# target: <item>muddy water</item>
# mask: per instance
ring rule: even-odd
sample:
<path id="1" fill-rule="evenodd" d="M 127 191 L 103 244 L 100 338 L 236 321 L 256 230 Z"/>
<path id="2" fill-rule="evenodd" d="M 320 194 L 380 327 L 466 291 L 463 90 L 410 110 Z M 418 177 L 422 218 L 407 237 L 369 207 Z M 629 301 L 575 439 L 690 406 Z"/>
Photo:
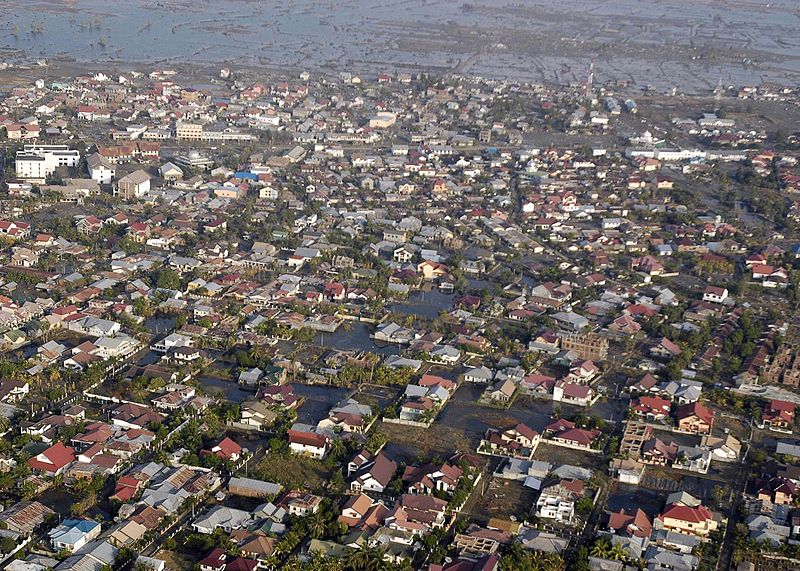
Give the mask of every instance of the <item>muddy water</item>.
<path id="1" fill-rule="evenodd" d="M 590 60 L 595 62 L 595 81 L 627 80 L 638 86 L 649 84 L 661 90 L 676 87 L 689 92 L 709 89 L 720 81 L 736 84 L 770 81 L 795 85 L 800 75 L 800 43 L 795 32 L 800 26 L 800 11 L 795 0 L 717 2 L 678 0 L 543 0 L 524 2 L 501 0 L 295 0 L 290 2 L 230 0 L 223 1 L 83 0 L 8 0 L 0 1 L 0 48 L 14 49 L 30 58 L 64 55 L 84 61 L 227 63 L 232 66 L 261 66 L 366 73 L 426 68 L 494 77 L 563 82 L 585 80 Z"/>

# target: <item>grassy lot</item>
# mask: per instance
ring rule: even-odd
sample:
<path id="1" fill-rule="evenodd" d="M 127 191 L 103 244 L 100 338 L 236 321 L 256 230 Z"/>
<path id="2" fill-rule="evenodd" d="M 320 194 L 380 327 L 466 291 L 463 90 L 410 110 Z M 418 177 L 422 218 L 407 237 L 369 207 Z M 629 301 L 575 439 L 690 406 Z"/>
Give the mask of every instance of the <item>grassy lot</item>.
<path id="1" fill-rule="evenodd" d="M 459 429 L 442 425 L 437 421 L 428 429 L 381 422 L 378 429 L 388 437 L 387 452 L 391 458 L 400 461 L 413 462 L 420 454 L 424 459 L 437 455 L 444 459 L 449 457 L 457 452 L 474 452 L 474 446 L 470 439 Z"/>
<path id="2" fill-rule="evenodd" d="M 265 459 L 251 469 L 252 477 L 282 484 L 287 488 L 306 488 L 312 490 L 321 490 L 328 480 L 329 472 L 318 460 L 288 453 L 268 453 Z"/>

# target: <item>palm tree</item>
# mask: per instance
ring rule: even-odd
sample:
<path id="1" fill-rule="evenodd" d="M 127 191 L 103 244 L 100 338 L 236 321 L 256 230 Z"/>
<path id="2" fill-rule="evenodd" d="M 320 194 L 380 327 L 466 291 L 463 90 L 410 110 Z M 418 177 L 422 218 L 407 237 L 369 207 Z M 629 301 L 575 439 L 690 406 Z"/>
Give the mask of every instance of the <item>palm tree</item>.
<path id="1" fill-rule="evenodd" d="M 609 558 L 615 561 L 624 561 L 628 559 L 628 555 L 621 544 L 617 543 L 617 544 L 612 545 L 608 555 Z"/>
<path id="2" fill-rule="evenodd" d="M 258 364 L 264 356 L 264 348 L 260 345 L 256 343 L 250 348 L 249 356 L 252 360 Z"/>
<path id="3" fill-rule="evenodd" d="M 323 514 L 321 511 L 317 511 L 308 519 L 308 526 L 309 532 L 314 539 L 321 539 L 325 535 L 327 523 Z"/>
<path id="4" fill-rule="evenodd" d="M 385 565 L 383 549 L 373 547 L 366 548 L 355 550 L 348 556 L 346 567 L 351 571 L 381 571 Z"/>
<path id="5" fill-rule="evenodd" d="M 335 458 L 340 458 L 346 451 L 346 447 L 344 441 L 338 438 L 334 438 L 331 444 L 330 455 Z"/>
<path id="6" fill-rule="evenodd" d="M 592 546 L 590 552 L 591 556 L 602 558 L 606 558 L 610 555 L 612 548 L 610 543 L 608 539 L 604 538 L 599 538 Z"/>

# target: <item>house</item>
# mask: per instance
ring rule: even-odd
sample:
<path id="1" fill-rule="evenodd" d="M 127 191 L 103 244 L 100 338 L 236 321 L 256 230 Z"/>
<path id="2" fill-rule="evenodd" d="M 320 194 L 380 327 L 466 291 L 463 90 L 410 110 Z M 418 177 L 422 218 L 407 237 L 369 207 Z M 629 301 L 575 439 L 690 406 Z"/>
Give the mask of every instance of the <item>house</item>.
<path id="1" fill-rule="evenodd" d="M 328 451 L 328 437 L 324 435 L 300 430 L 290 429 L 288 435 L 290 450 L 294 453 L 308 456 L 318 459 L 322 459 Z"/>
<path id="2" fill-rule="evenodd" d="M 354 528 L 360 530 L 373 531 L 383 525 L 389 513 L 389 509 L 384 504 L 379 501 L 374 500 L 365 494 L 357 494 L 349 498 L 342 508 L 341 514 L 336 520 L 350 528 Z"/>
<path id="3" fill-rule="evenodd" d="M 719 522 L 715 519 L 714 515 L 709 509 L 702 505 L 690 506 L 679 503 L 669 503 L 660 514 L 656 517 L 656 527 L 669 530 L 696 536 L 705 537 L 718 528 Z"/>
<path id="4" fill-rule="evenodd" d="M 771 429 L 791 433 L 795 418 L 795 407 L 794 403 L 789 402 L 776 399 L 772 399 L 764 408 L 762 415 L 762 422 Z"/>
<path id="5" fill-rule="evenodd" d="M 118 180 L 117 185 L 116 194 L 126 200 L 131 200 L 140 198 L 149 192 L 151 178 L 149 174 L 143 170 L 137 170 L 125 176 Z"/>
<path id="6" fill-rule="evenodd" d="M 79 519 L 65 519 L 59 525 L 47 533 L 52 547 L 55 552 L 65 549 L 73 553 L 80 549 L 90 541 L 94 539 L 100 534 L 101 528 L 100 523 L 91 520 Z"/>
<path id="7" fill-rule="evenodd" d="M 267 406 L 277 407 L 288 410 L 295 409 L 302 403 L 301 398 L 294 393 L 295 390 L 293 385 L 289 384 L 288 385 L 268 386 L 261 388 L 257 394 L 257 398 L 262 399 Z"/>
<path id="8" fill-rule="evenodd" d="M 678 445 L 673 442 L 667 443 L 658 438 L 651 438 L 642 445 L 640 455 L 641 453 L 640 461 L 645 464 L 659 466 L 665 466 L 674 462 L 677 457 L 678 451 Z"/>
<path id="9" fill-rule="evenodd" d="M 402 480 L 407 486 L 408 492 L 414 494 L 427 494 L 431 495 L 439 492 L 452 493 L 454 492 L 463 473 L 461 468 L 445 462 L 441 464 L 428 464 L 421 466 L 407 466 L 402 476 Z"/>
<path id="10" fill-rule="evenodd" d="M 220 548 L 215 548 L 197 563 L 201 571 L 224 571 L 228 557 L 224 550 Z"/>
<path id="11" fill-rule="evenodd" d="M 714 412 L 709 408 L 698 402 L 694 402 L 676 408 L 675 414 L 678 430 L 695 434 L 710 434 L 714 423 Z"/>
<path id="12" fill-rule="evenodd" d="M 479 453 L 491 454 L 508 457 L 530 459 L 533 455 L 540 440 L 540 434 L 525 424 L 520 423 L 501 430 L 488 429 L 478 448 Z"/>
<path id="13" fill-rule="evenodd" d="M 97 233 L 103 228 L 104 221 L 92 215 L 88 216 L 81 216 L 76 223 L 76 228 L 79 233 L 88 235 Z"/>
<path id="14" fill-rule="evenodd" d="M 226 437 L 217 444 L 213 446 L 210 450 L 202 450 L 200 454 L 202 456 L 214 455 L 228 461 L 237 462 L 241 456 L 242 452 L 242 447 L 240 446 L 230 438 Z"/>
<path id="15" fill-rule="evenodd" d="M 724 438 L 707 435 L 703 436 L 701 440 L 701 446 L 710 450 L 712 455 L 712 459 L 725 462 L 733 462 L 738 461 L 741 455 L 742 447 L 741 442 L 732 435 L 728 433 Z"/>
<path id="16" fill-rule="evenodd" d="M 198 566 L 201 571 L 256 571 L 260 566 L 259 561 L 241 556 L 237 556 L 227 555 L 223 549 L 219 548 L 214 548 L 207 556 L 199 561 Z M 240 549 L 244 554 L 244 546 Z"/>
<path id="17" fill-rule="evenodd" d="M 74 449 L 66 446 L 62 442 L 57 442 L 36 456 L 29 459 L 27 463 L 32 470 L 54 476 L 59 475 L 75 461 Z"/>
<path id="18" fill-rule="evenodd" d="M 584 485 L 582 481 L 578 480 L 568 480 L 564 479 L 542 489 L 539 497 L 536 503 L 536 516 L 541 518 L 554 520 L 562 524 L 569 524 L 573 523 L 575 515 L 575 502 L 583 496 Z"/>
<path id="19" fill-rule="evenodd" d="M 476 557 L 470 557 L 460 558 L 450 562 L 449 559 L 443 564 L 430 564 L 427 571 L 497 571 L 500 567 L 500 556 L 496 554 L 489 554 Z"/>
<path id="20" fill-rule="evenodd" d="M 161 177 L 166 181 L 173 182 L 183 178 L 184 173 L 182 169 L 173 163 L 172 162 L 168 162 L 159 168 L 159 173 Z"/>
<path id="21" fill-rule="evenodd" d="M 293 490 L 286 493 L 276 504 L 280 507 L 284 507 L 289 514 L 304 517 L 317 512 L 321 506 L 322 498 L 316 495 L 296 490 Z"/>
<path id="22" fill-rule="evenodd" d="M 505 379 L 497 382 L 486 390 L 483 397 L 486 400 L 504 404 L 511 402 L 517 388 L 516 384 L 510 379 Z"/>
<path id="23" fill-rule="evenodd" d="M 245 511 L 220 505 L 215 505 L 206 513 L 197 518 L 192 524 L 192 528 L 199 533 L 211 534 L 217 529 L 221 529 L 228 533 L 236 529 L 246 528 L 253 520 L 250 512 Z"/>
<path id="24" fill-rule="evenodd" d="M 148 427 L 151 424 L 161 424 L 164 418 L 162 415 L 144 406 L 133 403 L 123 403 L 112 410 L 111 415 L 113 425 L 128 429 L 139 429 Z"/>
<path id="25" fill-rule="evenodd" d="M 727 288 L 718 287 L 710 285 L 705 288 L 703 295 L 703 301 L 706 302 L 722 304 L 728 299 L 729 293 Z"/>
<path id="26" fill-rule="evenodd" d="M 677 455 L 671 467 L 675 468 L 706 474 L 710 466 L 712 455 L 711 451 L 706 448 L 693 446 L 678 446 Z"/>
<path id="27" fill-rule="evenodd" d="M 0 383 L 0 401 L 7 403 L 14 403 L 18 402 L 30 392 L 30 387 L 29 382 L 12 380 L 2 380 Z"/>
<path id="28" fill-rule="evenodd" d="M 756 497 L 760 500 L 769 501 L 777 505 L 792 505 L 796 496 L 798 495 L 798 486 L 791 480 L 787 478 L 779 476 L 775 476 L 766 481 L 761 483 L 757 490 Z"/>
<path id="29" fill-rule="evenodd" d="M 350 485 L 350 489 L 351 493 L 372 492 L 383 493 L 388 486 L 397 469 L 397 463 L 391 460 L 383 454 L 378 454 L 372 461 L 365 465 L 355 473 Z"/>
<path id="30" fill-rule="evenodd" d="M 652 422 L 664 422 L 669 416 L 671 408 L 671 401 L 657 396 L 643 396 L 631 401 L 630 407 L 632 412 L 637 416 Z"/>
<path id="31" fill-rule="evenodd" d="M 473 368 L 464 373 L 464 381 L 481 384 L 488 384 L 494 377 L 494 372 L 484 366 Z"/>
<path id="32" fill-rule="evenodd" d="M 550 439 L 556 443 L 562 444 L 568 447 L 590 450 L 596 438 L 600 435 L 600 431 L 596 430 L 588 430 L 579 428 L 575 428 L 573 423 L 573 427 L 551 433 Z M 546 428 L 550 431 L 551 424 Z"/>
<path id="33" fill-rule="evenodd" d="M 385 522 L 386 528 L 406 532 L 414 536 L 424 535 L 436 528 L 441 528 L 445 525 L 446 517 L 447 501 L 428 495 L 420 495 L 404 494 L 386 518 Z"/>
<path id="34" fill-rule="evenodd" d="M 266 403 L 259 401 L 245 401 L 240 406 L 240 411 L 241 417 L 239 422 L 244 425 L 251 426 L 258 430 L 264 430 L 273 424 L 277 418 L 277 413 L 270 409 Z"/>
<path id="35" fill-rule="evenodd" d="M 670 359 L 679 356 L 682 352 L 680 347 L 665 337 L 662 337 L 658 343 L 650 349 L 650 354 L 655 357 L 666 359 Z"/>
<path id="36" fill-rule="evenodd" d="M 55 515 L 55 512 L 37 501 L 23 501 L 15 504 L 0 513 L 0 522 L 6 530 L 24 536 L 29 536 L 49 518 Z"/>
<path id="37" fill-rule="evenodd" d="M 553 388 L 553 400 L 556 402 L 564 402 L 568 404 L 572 404 L 578 406 L 590 406 L 595 396 L 594 390 L 590 386 L 574 382 L 570 382 L 562 380 L 556 382 Z"/>
<path id="38" fill-rule="evenodd" d="M 87 165 L 91 178 L 100 184 L 110 184 L 112 181 L 116 173 L 114 165 L 107 159 L 98 153 L 93 153 L 87 157 Z"/>
<path id="39" fill-rule="evenodd" d="M 635 511 L 630 513 L 623 509 L 618 512 L 612 512 L 609 517 L 608 530 L 615 534 L 631 536 L 641 538 L 650 538 L 653 529 L 653 525 L 650 519 L 644 511 L 637 508 Z"/>

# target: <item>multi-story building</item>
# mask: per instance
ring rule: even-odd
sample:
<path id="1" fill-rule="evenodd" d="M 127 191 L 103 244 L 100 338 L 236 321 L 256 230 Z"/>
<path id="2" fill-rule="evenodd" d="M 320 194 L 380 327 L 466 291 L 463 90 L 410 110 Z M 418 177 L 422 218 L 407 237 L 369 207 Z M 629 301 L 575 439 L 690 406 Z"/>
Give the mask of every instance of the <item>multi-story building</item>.
<path id="1" fill-rule="evenodd" d="M 44 183 L 46 178 L 54 173 L 61 166 L 74 167 L 78 165 L 80 160 L 80 152 L 72 149 L 65 145 L 25 145 L 23 149 L 16 153 L 16 177 L 34 182 Z"/>
<path id="2" fill-rule="evenodd" d="M 561 335 L 561 348 L 564 350 L 570 350 L 575 352 L 581 360 L 601 361 L 606 359 L 608 355 L 608 339 L 592 332 L 583 334 L 573 333 Z"/>
<path id="3" fill-rule="evenodd" d="M 178 139 L 191 140 L 199 140 L 203 138 L 204 130 L 203 124 L 183 122 L 181 121 L 176 123 L 176 136 Z"/>

